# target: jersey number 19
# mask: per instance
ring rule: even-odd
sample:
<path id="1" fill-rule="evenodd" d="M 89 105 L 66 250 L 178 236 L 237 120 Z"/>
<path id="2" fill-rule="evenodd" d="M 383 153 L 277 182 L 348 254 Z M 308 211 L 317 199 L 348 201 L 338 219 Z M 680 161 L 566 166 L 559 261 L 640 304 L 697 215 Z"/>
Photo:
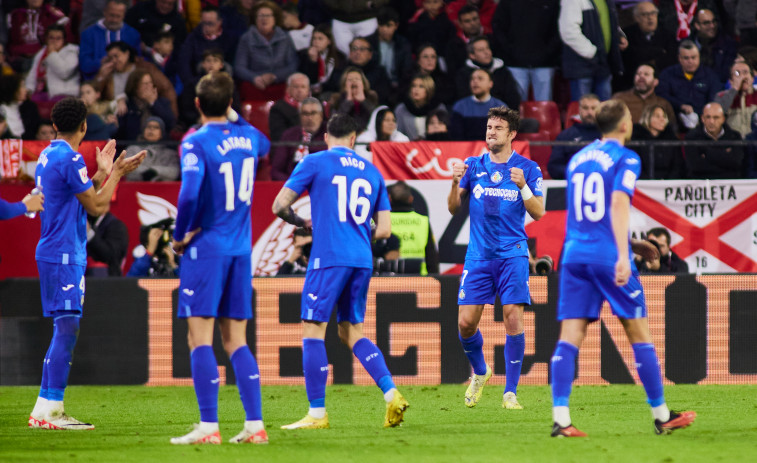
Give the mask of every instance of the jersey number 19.
<path id="1" fill-rule="evenodd" d="M 605 204 L 604 183 L 601 174 L 597 172 L 593 172 L 585 179 L 585 173 L 576 173 L 571 178 L 574 187 L 573 196 L 575 217 L 578 222 L 582 222 L 585 216 L 590 222 L 599 222 L 605 216 Z"/>

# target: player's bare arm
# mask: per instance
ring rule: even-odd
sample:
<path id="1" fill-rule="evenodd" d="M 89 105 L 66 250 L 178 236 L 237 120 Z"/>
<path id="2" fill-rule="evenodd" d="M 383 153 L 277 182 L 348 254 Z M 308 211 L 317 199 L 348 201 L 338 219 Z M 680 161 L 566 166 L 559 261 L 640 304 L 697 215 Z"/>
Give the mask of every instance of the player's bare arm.
<path id="1" fill-rule="evenodd" d="M 101 151 L 99 147 L 96 147 L 96 158 L 98 169 L 96 173 L 91 179 L 93 183 L 95 190 L 99 190 L 103 183 L 110 174 L 112 170 L 114 162 L 114 158 L 116 151 L 116 141 L 112 138 L 103 148 Z"/>
<path id="2" fill-rule="evenodd" d="M 515 167 L 510 168 L 510 175 L 511 179 L 521 191 L 521 194 L 524 200 L 524 204 L 529 215 L 535 220 L 541 219 L 545 212 L 543 196 L 537 196 L 533 194 L 528 186 L 522 169 Z"/>
<path id="3" fill-rule="evenodd" d="M 453 216 L 457 212 L 468 190 L 459 187 L 459 182 L 467 170 L 468 165 L 463 163 L 455 163 L 453 166 L 452 187 L 448 196 L 448 210 Z"/>
<path id="4" fill-rule="evenodd" d="M 272 208 L 273 213 L 285 221 L 298 227 L 311 227 L 311 221 L 303 218 L 296 214 L 291 206 L 299 196 L 296 192 L 286 187 L 283 187 L 275 199 Z"/>
<path id="5" fill-rule="evenodd" d="M 145 158 L 147 152 L 144 150 L 136 154 L 127 158 L 124 150 L 120 157 L 114 162 L 111 174 L 100 190 L 96 191 L 94 187 L 76 195 L 84 208 L 90 215 L 99 216 L 105 212 L 110 201 L 116 186 L 122 177 L 135 170 Z"/>
<path id="6" fill-rule="evenodd" d="M 176 254 L 181 255 L 192 240 L 201 230 L 201 227 L 191 231 L 185 234 L 184 238 L 180 241 L 172 240 L 171 247 Z"/>
<path id="7" fill-rule="evenodd" d="M 377 211 L 375 215 L 376 228 L 374 232 L 374 239 L 386 239 L 390 237 L 391 233 L 391 213 L 389 210 Z"/>
<path id="8" fill-rule="evenodd" d="M 648 241 L 644 240 L 635 239 L 631 239 L 631 247 L 633 252 L 641 256 L 643 260 L 648 262 L 660 258 L 660 256 L 658 248 Z"/>
<path id="9" fill-rule="evenodd" d="M 612 192 L 611 209 L 611 217 L 613 233 L 618 251 L 618 256 L 616 264 L 615 279 L 616 285 L 623 286 L 627 283 L 631 275 L 631 271 L 629 253 L 629 234 L 630 212 L 630 198 L 626 193 L 619 191 Z"/>

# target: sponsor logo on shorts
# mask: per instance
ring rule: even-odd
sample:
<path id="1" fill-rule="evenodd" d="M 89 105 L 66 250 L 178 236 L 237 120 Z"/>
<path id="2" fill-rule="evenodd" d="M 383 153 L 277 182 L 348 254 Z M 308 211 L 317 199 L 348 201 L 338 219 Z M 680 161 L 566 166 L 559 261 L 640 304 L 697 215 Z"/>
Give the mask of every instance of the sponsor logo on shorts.
<path id="1" fill-rule="evenodd" d="M 195 292 L 193 291 L 195 290 L 186 289 L 185 287 L 182 292 L 187 295 L 189 296 L 193 296 Z"/>
<path id="2" fill-rule="evenodd" d="M 210 381 L 213 384 L 218 384 L 220 381 L 220 377 L 215 379 L 214 379 Z"/>
<path id="3" fill-rule="evenodd" d="M 63 287 L 62 288 L 63 291 L 67 291 L 71 290 L 74 286 L 73 284 L 70 284 Z"/>
<path id="4" fill-rule="evenodd" d="M 551 357 L 551 361 L 554 362 L 562 361 L 564 357 L 556 355 Z"/>
<path id="5" fill-rule="evenodd" d="M 319 298 L 316 296 L 312 293 L 308 293 L 308 297 L 313 301 L 315 301 Z"/>
<path id="6" fill-rule="evenodd" d="M 326 366 L 320 367 L 320 371 L 327 371 L 329 370 L 329 366 L 328 365 Z"/>
<path id="7" fill-rule="evenodd" d="M 365 358 L 366 363 L 367 362 L 374 358 L 378 357 L 378 353 L 373 353 L 371 354 Z"/>

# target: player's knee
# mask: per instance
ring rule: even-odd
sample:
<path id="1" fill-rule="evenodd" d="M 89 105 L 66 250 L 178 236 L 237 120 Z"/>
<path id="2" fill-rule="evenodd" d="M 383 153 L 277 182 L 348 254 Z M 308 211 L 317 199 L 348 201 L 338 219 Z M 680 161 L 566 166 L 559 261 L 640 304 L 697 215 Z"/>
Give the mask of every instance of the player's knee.
<path id="1" fill-rule="evenodd" d="M 464 319 L 459 319 L 458 324 L 459 333 L 463 338 L 467 338 L 473 336 L 476 332 L 478 328 L 476 324 L 468 320 Z"/>

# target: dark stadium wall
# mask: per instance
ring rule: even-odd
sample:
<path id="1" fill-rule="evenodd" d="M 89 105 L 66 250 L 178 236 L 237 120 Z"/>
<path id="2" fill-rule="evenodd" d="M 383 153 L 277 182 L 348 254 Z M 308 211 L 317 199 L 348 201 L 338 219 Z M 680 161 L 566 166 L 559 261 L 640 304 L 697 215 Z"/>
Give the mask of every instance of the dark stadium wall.
<path id="1" fill-rule="evenodd" d="M 757 275 L 643 276 L 650 323 L 666 383 L 726 384 L 741 383 L 757 384 Z M 88 279 L 84 317 L 71 373 L 71 384 L 114 384 L 191 385 L 185 321 L 175 319 L 178 279 Z M 443 383 L 463 383 L 471 373 L 457 336 L 457 277 L 374 277 L 369 290 L 364 333 L 376 342 L 386 357 L 387 365 L 399 384 L 433 385 Z M 256 319 L 248 325 L 248 340 L 259 361 L 263 384 L 302 385 L 300 302 L 303 279 L 299 277 L 254 279 L 253 307 Z M 0 385 L 37 385 L 41 378 L 41 364 L 52 333 L 52 321 L 42 318 L 37 279 L 10 279 L 0 282 Z M 579 358 L 577 384 L 611 384 L 639 382 L 633 364 L 633 351 L 622 333 L 622 327 L 606 306 L 600 321 L 591 325 Z M 526 308 L 525 323 L 527 342 L 521 384 L 548 384 L 549 363 L 559 331 L 556 315 L 558 277 L 531 277 L 532 305 Z M 335 323 L 327 331 L 326 341 L 331 367 L 328 380 L 334 384 L 374 384 L 348 349 L 338 341 Z M 486 309 L 480 328 L 486 337 L 485 356 L 494 369 L 493 384 L 504 384 L 504 325 L 501 304 Z M 235 379 L 216 331 L 214 346 L 223 384 L 235 384 Z"/>

